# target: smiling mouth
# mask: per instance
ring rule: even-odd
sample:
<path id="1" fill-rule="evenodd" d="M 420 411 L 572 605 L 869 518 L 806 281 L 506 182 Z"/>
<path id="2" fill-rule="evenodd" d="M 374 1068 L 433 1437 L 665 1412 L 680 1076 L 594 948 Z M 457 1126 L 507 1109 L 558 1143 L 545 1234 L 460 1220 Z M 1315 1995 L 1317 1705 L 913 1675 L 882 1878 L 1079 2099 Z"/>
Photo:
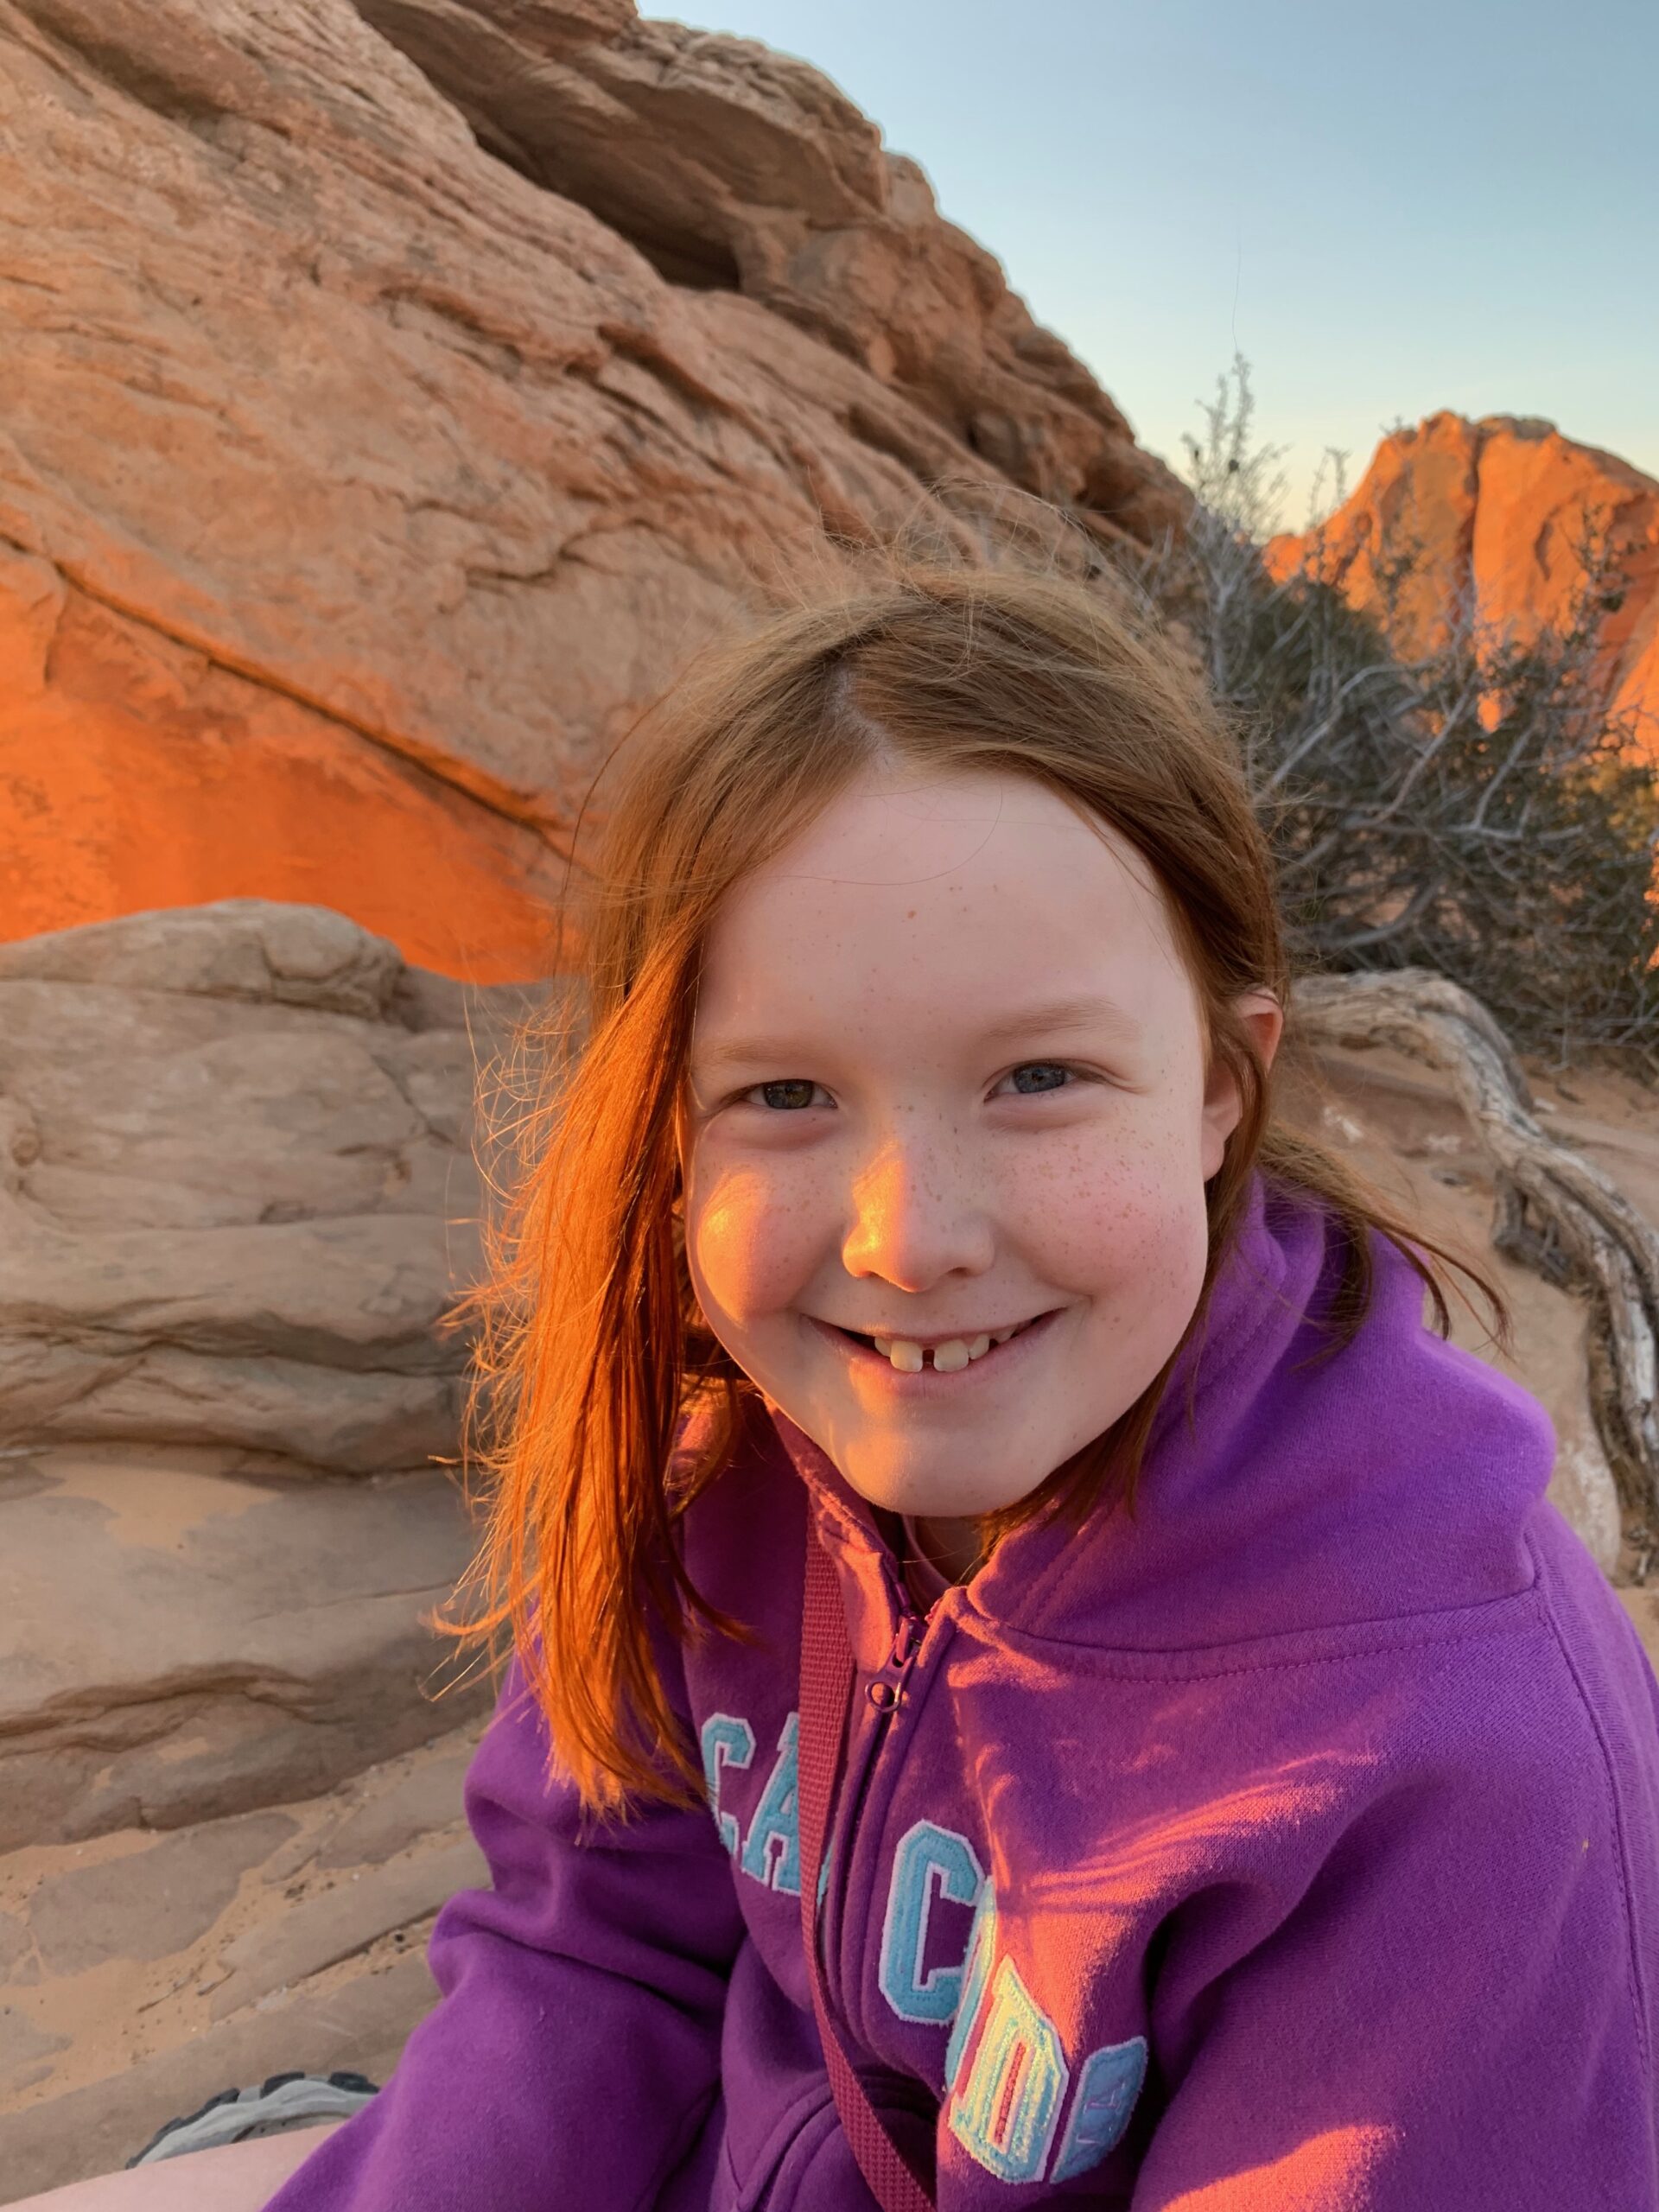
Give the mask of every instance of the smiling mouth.
<path id="1" fill-rule="evenodd" d="M 915 1375 L 929 1369 L 940 1373 L 957 1373 L 985 1358 L 1049 1316 L 1041 1313 L 1005 1328 L 923 1343 L 899 1336 L 861 1332 L 830 1324 L 840 1335 L 889 1363 L 894 1370 Z"/>

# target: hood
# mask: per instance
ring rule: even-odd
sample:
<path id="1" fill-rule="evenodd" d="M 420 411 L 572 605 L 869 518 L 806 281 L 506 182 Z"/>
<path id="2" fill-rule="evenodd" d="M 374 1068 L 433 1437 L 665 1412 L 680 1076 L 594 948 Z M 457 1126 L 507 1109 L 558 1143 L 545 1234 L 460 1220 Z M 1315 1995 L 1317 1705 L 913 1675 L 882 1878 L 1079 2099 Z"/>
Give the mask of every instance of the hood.
<path id="1" fill-rule="evenodd" d="M 1131 1520 L 1122 1503 L 1103 1503 L 1074 1536 L 1051 1503 L 1001 1542 L 988 1564 L 938 1602 L 1004 1632 L 1145 1652 L 1187 1650 L 1491 1602 L 1529 1587 L 1533 1573 L 1522 1532 L 1543 1497 L 1555 1457 L 1554 1430 L 1542 1406 L 1519 1385 L 1424 1325 L 1425 1286 L 1394 1243 L 1372 1230 L 1373 1298 L 1352 1342 L 1309 1365 L 1331 1339 L 1319 1322 L 1340 1278 L 1341 1227 L 1322 1203 L 1256 1172 L 1234 1243 L 1217 1276 L 1205 1325 L 1182 1348 L 1157 1411 Z M 804 1433 L 775 1409 L 772 1424 L 810 1497 L 825 1545 L 843 1561 L 855 1651 L 880 1644 L 898 1593 L 893 1562 L 868 1505 Z"/>

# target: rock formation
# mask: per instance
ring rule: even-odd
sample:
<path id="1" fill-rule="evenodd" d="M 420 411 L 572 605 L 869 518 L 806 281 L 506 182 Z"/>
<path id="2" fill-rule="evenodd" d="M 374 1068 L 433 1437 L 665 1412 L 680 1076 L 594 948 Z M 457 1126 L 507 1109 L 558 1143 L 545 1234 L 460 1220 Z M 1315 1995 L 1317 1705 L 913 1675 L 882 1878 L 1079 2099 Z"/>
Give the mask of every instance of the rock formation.
<path id="1" fill-rule="evenodd" d="M 1355 604 L 1376 608 L 1383 597 L 1380 573 L 1406 556 L 1415 559 L 1396 602 L 1400 641 L 1408 652 L 1432 651 L 1460 607 L 1525 641 L 1546 626 L 1560 626 L 1568 614 L 1582 571 L 1580 550 L 1586 529 L 1605 528 L 1618 576 L 1599 640 L 1605 696 L 1615 712 L 1637 716 L 1646 748 L 1659 760 L 1659 483 L 1611 454 L 1575 443 L 1542 420 L 1498 416 L 1471 422 L 1444 411 L 1382 440 L 1353 495 L 1316 531 L 1273 538 L 1267 550 L 1269 566 L 1281 576 L 1303 567 L 1338 584 Z"/>
<path id="2" fill-rule="evenodd" d="M 242 901 L 131 917 L 0 947 L 0 1849 L 140 1822 L 162 1827 L 321 1789 L 441 1727 L 427 1691 L 442 1654 L 416 1616 L 448 1595 L 471 1543 L 452 1477 L 467 1345 L 442 1319 L 480 1260 L 473 1106 L 480 1071 L 526 998 L 515 986 L 475 990 L 406 966 L 394 947 L 331 911 Z"/>
<path id="3" fill-rule="evenodd" d="M 168 2119 L 194 2111 L 231 2083 L 255 2083 L 276 2072 L 350 2068 L 384 2082 L 411 2026 L 437 1998 L 423 1953 L 434 1914 L 447 1895 L 484 1880 L 484 1865 L 461 1819 L 461 1779 L 481 1724 L 477 1716 L 428 1745 L 383 1761 L 327 1795 L 157 1834 L 136 1829 L 0 1858 L 0 2204 L 121 2167 Z"/>
<path id="4" fill-rule="evenodd" d="M 540 975 L 574 820 L 597 766 L 671 671 L 766 575 L 825 558 L 823 523 L 856 536 L 916 520 L 960 538 L 966 511 L 1029 487 L 1080 501 L 1101 531 L 1152 532 L 1180 512 L 1180 492 L 1065 347 L 1033 324 L 990 258 L 936 214 L 925 181 L 821 75 L 753 45 L 639 22 L 623 0 L 365 0 L 380 31 L 344 0 L 0 0 L 0 297 L 8 373 L 0 397 L 0 941 L 136 911 L 245 895 L 333 905 L 425 967 L 486 982 Z M 981 489 L 947 502 L 928 487 L 950 478 Z"/>
<path id="5" fill-rule="evenodd" d="M 230 1448 L 250 1473 L 359 1475 L 417 1467 L 453 1449 L 467 1345 L 436 1326 L 453 1287 L 474 1265 L 478 1194 L 471 1152 L 476 1031 L 525 1001 L 512 985 L 467 995 L 453 980 L 408 969 L 395 947 L 331 911 L 233 900 L 124 918 L 0 947 L 0 1450 L 61 1442 Z"/>
<path id="6" fill-rule="evenodd" d="M 670 283 L 755 299 L 918 400 L 967 452 L 1039 497 L 1076 506 L 1143 541 L 1179 519 L 1181 499 L 1164 467 L 1136 448 L 1123 416 L 1057 337 L 1035 324 L 993 257 L 940 214 L 919 165 L 883 149 L 880 130 L 817 69 L 754 42 L 637 18 L 629 0 L 599 0 L 570 12 L 509 0 L 359 0 L 360 12 L 401 47 L 467 117 L 483 145 L 550 190 L 579 203 L 635 245 Z"/>

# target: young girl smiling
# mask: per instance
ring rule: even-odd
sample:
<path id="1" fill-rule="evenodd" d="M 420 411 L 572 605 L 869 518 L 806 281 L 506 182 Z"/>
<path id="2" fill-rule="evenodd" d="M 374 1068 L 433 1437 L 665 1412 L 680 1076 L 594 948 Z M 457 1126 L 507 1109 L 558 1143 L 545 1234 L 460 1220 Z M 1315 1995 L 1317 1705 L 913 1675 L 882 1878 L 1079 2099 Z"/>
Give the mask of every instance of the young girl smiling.
<path id="1" fill-rule="evenodd" d="M 588 936 L 588 1037 L 560 1084 L 484 1293 L 481 1368 L 500 1405 L 480 1631 L 511 1622 L 517 1654 L 466 1789 L 493 1884 L 444 1908 L 429 1948 L 442 1995 L 381 2094 L 306 2155 L 270 2212 L 837 2212 L 1077 2202 L 1144 2212 L 1512 2212 L 1658 2206 L 1652 1986 L 1659 1960 L 1659 1691 L 1619 1602 L 1545 1496 L 1554 1437 L 1531 1396 L 1448 1341 L 1440 1251 L 1274 1117 L 1272 1078 L 1289 985 L 1268 854 L 1232 749 L 1174 654 L 1056 577 L 897 563 L 869 586 L 791 610 L 702 664 L 633 744 Z"/>

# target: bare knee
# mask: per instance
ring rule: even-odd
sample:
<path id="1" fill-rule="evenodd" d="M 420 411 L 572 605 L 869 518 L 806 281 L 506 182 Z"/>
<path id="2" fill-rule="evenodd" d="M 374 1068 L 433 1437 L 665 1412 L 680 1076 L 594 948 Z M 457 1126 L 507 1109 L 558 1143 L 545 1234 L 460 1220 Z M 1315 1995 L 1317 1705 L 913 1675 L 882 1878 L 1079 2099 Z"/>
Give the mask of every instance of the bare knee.
<path id="1" fill-rule="evenodd" d="M 76 2183 L 14 2204 L 10 2212 L 260 2212 L 271 2195 L 341 2121 L 332 2121 Z"/>

